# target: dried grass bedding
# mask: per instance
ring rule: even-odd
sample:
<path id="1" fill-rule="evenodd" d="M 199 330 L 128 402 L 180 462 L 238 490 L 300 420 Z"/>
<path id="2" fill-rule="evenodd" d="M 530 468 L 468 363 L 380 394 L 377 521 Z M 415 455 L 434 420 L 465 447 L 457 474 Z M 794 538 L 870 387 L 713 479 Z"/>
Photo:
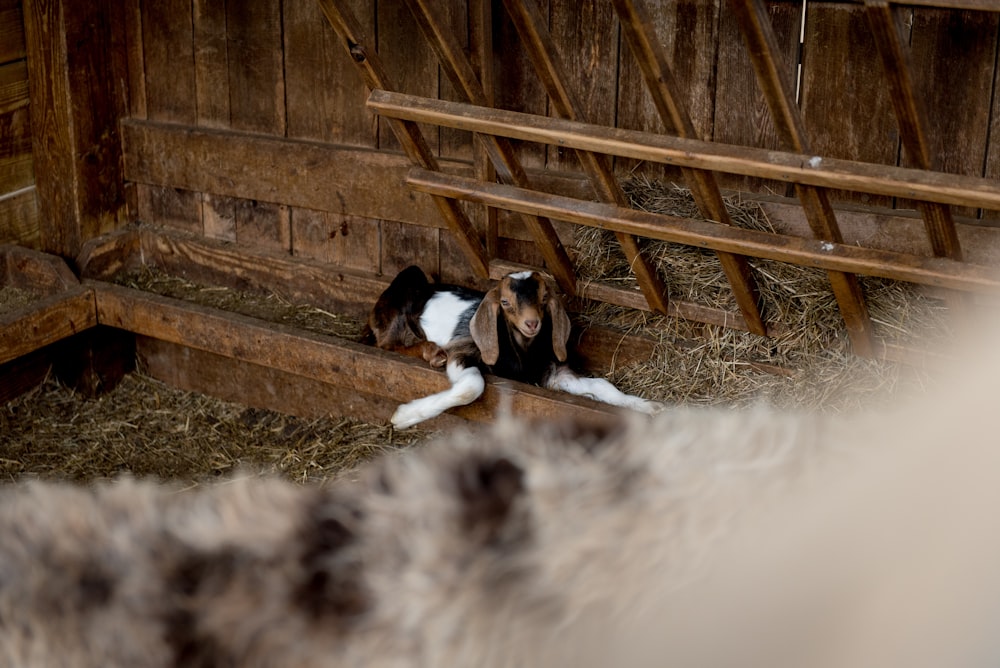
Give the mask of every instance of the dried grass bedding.
<path id="1" fill-rule="evenodd" d="M 610 378 L 626 391 L 671 403 L 743 406 L 762 401 L 789 408 L 835 412 L 866 408 L 893 400 L 897 394 L 921 391 L 926 374 L 906 364 L 855 357 L 825 271 L 766 260 L 751 259 L 766 319 L 785 325 L 781 334 L 768 338 L 718 326 L 706 325 L 603 304 L 590 303 L 580 316 L 580 323 L 609 326 L 657 341 L 656 353 L 652 362 L 615 369 Z M 926 295 L 919 287 L 903 282 L 861 277 L 877 335 L 890 342 L 926 348 L 950 336 L 948 312 L 942 301 Z M 737 313 L 737 304 L 714 252 L 650 239 L 644 245 L 673 297 Z M 625 288 L 636 283 L 610 231 L 579 227 L 574 249 L 580 277 L 616 283 Z M 640 209 L 690 218 L 700 217 L 690 192 L 672 184 L 636 177 L 624 183 L 633 206 Z M 755 203 L 730 196 L 725 202 L 735 225 L 750 229 L 774 232 L 763 210 Z M 787 373 L 765 372 L 764 366 L 786 369 Z"/>
<path id="2" fill-rule="evenodd" d="M 39 299 L 40 295 L 36 291 L 10 286 L 0 286 L 0 315 L 18 310 L 29 305 Z"/>
<path id="3" fill-rule="evenodd" d="M 238 469 L 275 473 L 300 481 L 323 481 L 339 475 L 384 450 L 407 446 L 427 438 L 427 432 L 392 433 L 390 427 L 334 417 L 312 421 L 246 407 L 175 390 L 139 373 L 130 375 L 112 393 L 87 401 L 52 381 L 0 409 L 0 474 L 6 481 L 28 476 L 81 480 L 105 478 L 122 472 L 198 482 Z M 830 412 L 870 409 L 923 388 L 927 374 L 905 364 L 854 357 L 825 272 L 764 260 L 751 260 L 767 318 L 786 326 L 773 338 L 591 302 L 577 317 L 577 326 L 599 325 L 655 340 L 655 354 L 650 361 L 614 368 L 609 377 L 625 391 L 676 404 L 719 404 L 737 408 L 764 401 L 786 408 Z M 146 268 L 117 277 L 119 284 L 333 336 L 358 340 L 363 321 L 277 296 L 196 284 Z M 909 284 L 877 279 L 862 279 L 877 333 L 889 341 L 926 346 L 949 335 L 947 307 Z M 736 312 L 736 304 L 714 252 L 649 240 L 645 245 L 674 297 Z M 635 282 L 611 233 L 581 227 L 572 249 L 581 277 L 632 286 Z M 689 191 L 670 184 L 632 178 L 625 186 L 637 208 L 689 217 L 698 215 Z M 773 232 L 764 212 L 754 203 L 731 198 L 726 201 L 736 225 Z M 0 292 L 0 312 L 23 305 L 34 296 L 7 288 Z"/>
<path id="4" fill-rule="evenodd" d="M 427 438 L 430 432 L 418 430 L 395 432 L 387 425 L 375 425 L 344 418 L 304 419 L 218 400 L 201 394 L 176 390 L 140 373 L 129 374 L 113 391 L 89 400 L 52 380 L 0 408 L 0 480 L 11 481 L 28 477 L 83 481 L 103 479 L 126 473 L 194 484 L 237 471 L 274 474 L 299 482 L 322 482 L 351 471 L 359 464 L 383 452 L 411 445 Z"/>

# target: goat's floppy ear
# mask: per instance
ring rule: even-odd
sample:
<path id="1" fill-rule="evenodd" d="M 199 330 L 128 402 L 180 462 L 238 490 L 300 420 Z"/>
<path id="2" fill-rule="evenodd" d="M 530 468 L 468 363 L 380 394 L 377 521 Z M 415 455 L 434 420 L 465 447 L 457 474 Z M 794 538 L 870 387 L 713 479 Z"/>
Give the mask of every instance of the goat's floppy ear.
<path id="1" fill-rule="evenodd" d="M 550 295 L 548 302 L 548 309 L 552 322 L 552 345 L 553 351 L 558 361 L 565 362 L 568 356 L 567 347 L 571 332 L 571 322 L 560 297 L 555 291 L 555 286 L 549 283 L 548 287 Z"/>
<path id="2" fill-rule="evenodd" d="M 488 365 L 492 365 L 497 362 L 499 355 L 499 344 L 497 328 L 497 320 L 499 305 L 499 288 L 494 288 L 487 292 L 472 319 L 470 323 L 470 329 L 472 337 L 480 351 L 483 362 Z"/>

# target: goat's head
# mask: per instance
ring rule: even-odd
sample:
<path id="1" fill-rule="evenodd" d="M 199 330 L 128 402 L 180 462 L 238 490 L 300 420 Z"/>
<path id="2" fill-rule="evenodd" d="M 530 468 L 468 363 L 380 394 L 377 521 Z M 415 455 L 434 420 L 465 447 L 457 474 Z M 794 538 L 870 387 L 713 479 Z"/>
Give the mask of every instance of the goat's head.
<path id="1" fill-rule="evenodd" d="M 480 350 L 483 361 L 487 364 L 495 364 L 499 356 L 499 342 L 497 328 L 498 313 L 501 309 L 507 324 L 519 345 L 526 347 L 542 329 L 542 322 L 547 315 L 551 320 L 553 351 L 558 361 L 565 361 L 567 357 L 567 345 L 571 327 L 569 318 L 560 299 L 556 293 L 553 284 L 537 272 L 526 271 L 509 274 L 501 279 L 498 285 L 489 291 L 484 298 L 470 324 L 472 336 Z"/>

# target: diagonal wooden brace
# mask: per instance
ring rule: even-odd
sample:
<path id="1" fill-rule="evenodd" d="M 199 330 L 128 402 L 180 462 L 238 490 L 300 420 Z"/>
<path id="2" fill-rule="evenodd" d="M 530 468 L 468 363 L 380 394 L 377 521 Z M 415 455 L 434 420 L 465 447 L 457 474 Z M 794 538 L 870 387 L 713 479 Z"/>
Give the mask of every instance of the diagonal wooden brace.
<path id="1" fill-rule="evenodd" d="M 393 90 L 390 80 L 375 50 L 365 45 L 371 43 L 354 16 L 344 3 L 336 0 L 318 0 L 324 14 L 331 25 L 338 34 L 346 51 L 357 65 L 366 85 L 371 89 Z M 489 278 L 489 263 L 486 251 L 478 237 L 473 232 L 473 227 L 463 211 L 455 201 L 444 197 L 434 197 L 434 201 L 448 228 L 454 235 L 477 277 Z M 433 171 L 438 171 L 438 164 L 417 124 L 390 118 L 389 122 L 405 153 L 414 164 Z"/>

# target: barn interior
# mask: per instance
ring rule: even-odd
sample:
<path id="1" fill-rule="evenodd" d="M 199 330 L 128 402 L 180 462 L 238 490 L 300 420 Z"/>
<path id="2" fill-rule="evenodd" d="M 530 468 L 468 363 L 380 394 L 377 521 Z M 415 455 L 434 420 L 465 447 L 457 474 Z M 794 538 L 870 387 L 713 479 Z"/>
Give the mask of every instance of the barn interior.
<path id="1" fill-rule="evenodd" d="M 122 473 L 199 480 L 249 467 L 308 481 L 329 479 L 377 453 L 418 443 L 432 431 L 494 420 L 505 411 L 529 418 L 601 417 L 612 409 L 588 399 L 491 377 L 482 399 L 406 432 L 387 425 L 397 404 L 446 388 L 446 376 L 424 362 L 360 344 L 361 328 L 374 301 L 400 269 L 415 263 L 439 281 L 483 290 L 511 270 L 541 269 L 558 285 L 573 315 L 575 345 L 586 373 L 607 377 L 624 390 L 674 405 L 721 405 L 737 410 L 765 401 L 787 409 L 841 413 L 873 409 L 926 388 L 951 361 L 946 345 L 961 317 L 989 307 L 1000 287 L 1000 99 L 1000 11 L 988 0 L 884 1 L 651 0 L 261 0 L 257 2 L 0 0 L 0 467 L 5 481 L 31 477 L 94 479 Z"/>

